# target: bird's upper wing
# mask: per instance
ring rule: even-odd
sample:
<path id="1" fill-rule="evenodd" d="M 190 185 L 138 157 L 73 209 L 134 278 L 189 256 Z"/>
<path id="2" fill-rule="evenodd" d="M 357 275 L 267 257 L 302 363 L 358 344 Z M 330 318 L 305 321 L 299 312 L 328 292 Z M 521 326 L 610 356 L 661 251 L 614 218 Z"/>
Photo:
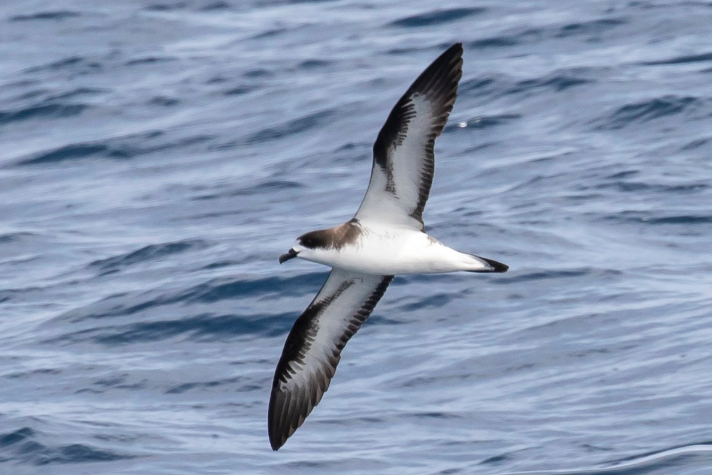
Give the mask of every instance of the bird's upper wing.
<path id="1" fill-rule="evenodd" d="M 325 283 L 309 306 L 296 321 L 288 336 L 280 359 L 275 372 L 268 412 L 268 429 L 270 441 L 273 450 L 279 449 L 301 424 L 321 399 L 335 373 L 342 349 L 369 316 L 391 281 L 393 277 L 357 273 L 334 268 Z"/>
<path id="2" fill-rule="evenodd" d="M 368 189 L 355 218 L 362 220 L 404 225 L 423 230 L 422 214 L 430 192 L 434 171 L 434 141 L 441 133 L 456 99 L 458 84 L 462 74 L 462 45 L 458 42 L 444 52 L 419 76 L 393 108 L 379 134 L 373 148 L 373 163 L 371 177 Z"/>

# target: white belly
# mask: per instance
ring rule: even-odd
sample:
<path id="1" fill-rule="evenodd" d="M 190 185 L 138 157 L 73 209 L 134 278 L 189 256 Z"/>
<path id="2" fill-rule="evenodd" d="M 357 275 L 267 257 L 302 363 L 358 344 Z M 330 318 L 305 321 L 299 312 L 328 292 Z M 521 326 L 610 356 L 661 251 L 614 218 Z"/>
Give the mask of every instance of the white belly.
<path id="1" fill-rule="evenodd" d="M 475 270 L 483 268 L 483 264 L 471 256 L 454 250 L 421 232 L 409 229 L 385 229 L 365 227 L 363 235 L 355 243 L 336 250 L 331 250 L 307 259 L 331 266 L 363 273 L 385 275 L 424 273 L 438 273 L 465 270 Z"/>

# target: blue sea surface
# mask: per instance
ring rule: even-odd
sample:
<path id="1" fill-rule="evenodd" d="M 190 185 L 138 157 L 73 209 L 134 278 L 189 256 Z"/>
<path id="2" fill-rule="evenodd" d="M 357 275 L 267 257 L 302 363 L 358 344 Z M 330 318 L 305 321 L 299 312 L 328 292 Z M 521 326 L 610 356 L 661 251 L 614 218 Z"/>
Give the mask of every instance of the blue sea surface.
<path id="1" fill-rule="evenodd" d="M 387 1 L 156 0 L 24 0 L 0 4 L 0 475 L 376 474 L 707 475 L 711 470 L 711 2 L 669 0 Z M 436 177 L 424 218 L 429 233 L 450 246 L 509 264 L 505 275 L 457 274 L 397 277 L 371 317 L 345 349 L 331 388 L 306 422 L 278 453 L 272 452 L 267 437 L 266 413 L 274 369 L 292 324 L 323 283 L 329 268 L 296 259 L 281 267 L 276 260 L 301 233 L 346 222 L 358 207 L 369 179 L 372 143 L 395 101 L 428 64 L 456 40 L 464 42 L 464 66 L 458 100 L 436 148 Z"/>

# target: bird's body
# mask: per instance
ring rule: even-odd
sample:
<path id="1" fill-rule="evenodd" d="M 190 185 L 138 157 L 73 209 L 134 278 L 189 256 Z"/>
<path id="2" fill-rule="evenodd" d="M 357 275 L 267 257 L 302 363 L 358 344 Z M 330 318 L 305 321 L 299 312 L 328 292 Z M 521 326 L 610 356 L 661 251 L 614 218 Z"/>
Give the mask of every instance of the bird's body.
<path id="1" fill-rule="evenodd" d="M 392 109 L 374 144 L 372 172 L 367 192 L 358 211 L 350 221 L 332 228 L 309 232 L 299 237 L 296 244 L 278 260 L 282 263 L 296 257 L 333 267 L 329 277 L 308 307 L 296 321 L 288 336 L 275 372 L 268 412 L 268 431 L 272 450 L 278 450 L 303 422 L 322 397 L 335 373 L 343 348 L 371 313 L 395 275 L 462 271 L 475 272 L 506 272 L 508 266 L 492 260 L 453 250 L 425 233 L 423 213 L 430 191 L 434 172 L 434 142 L 442 131 L 455 101 L 462 64 L 462 45 L 458 43 L 449 48 L 420 75 Z"/>
<path id="2" fill-rule="evenodd" d="M 357 228 L 354 232 L 355 239 L 339 247 L 332 247 L 309 253 L 304 251 L 300 251 L 300 257 L 310 261 L 346 270 L 368 274 L 385 275 L 394 275 L 440 273 L 459 271 L 482 272 L 492 272 L 494 267 L 484 259 L 454 250 L 424 232 L 405 226 L 394 226 L 381 223 L 353 220 L 340 226 L 351 226 Z M 338 232 L 336 227 L 322 232 L 329 233 Z"/>

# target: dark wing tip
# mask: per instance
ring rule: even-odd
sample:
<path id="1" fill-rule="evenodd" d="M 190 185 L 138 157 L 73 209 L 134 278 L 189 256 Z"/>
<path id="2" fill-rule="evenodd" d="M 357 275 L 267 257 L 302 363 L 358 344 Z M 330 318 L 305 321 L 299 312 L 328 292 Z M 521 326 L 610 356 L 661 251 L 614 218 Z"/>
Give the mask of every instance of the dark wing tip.
<path id="1" fill-rule="evenodd" d="M 281 436 L 276 432 L 269 431 L 269 439 L 271 447 L 273 451 L 277 451 L 283 446 L 286 441 L 286 439 L 285 438 Z"/>
<path id="2" fill-rule="evenodd" d="M 329 386 L 330 378 L 320 374 L 310 382 L 311 387 L 299 387 L 295 390 L 285 392 L 274 386 L 271 395 L 268 412 L 268 436 L 273 451 L 279 450 L 304 422 L 313 409 L 318 405 Z M 332 377 L 338 363 L 338 357 L 337 362 L 333 363 Z"/>
<path id="3" fill-rule="evenodd" d="M 274 452 L 283 446 L 289 437 L 294 433 L 304 420 L 304 412 L 310 413 L 311 407 L 306 407 L 304 398 L 300 398 L 299 390 L 295 393 L 289 392 L 284 392 L 274 386 L 270 398 L 268 417 L 268 432 L 270 444 Z"/>
<path id="4" fill-rule="evenodd" d="M 415 80 L 392 109 L 374 144 L 374 155 L 377 163 L 385 165 L 386 151 L 388 147 L 408 125 L 407 110 L 411 95 L 421 94 L 426 96 L 433 106 L 434 121 L 432 132 L 436 138 L 441 132 L 455 103 L 459 81 L 462 76 L 462 60 L 463 48 L 461 42 L 452 45 L 430 64 Z"/>
<path id="5" fill-rule="evenodd" d="M 436 117 L 433 132 L 438 136 L 441 132 L 453 107 L 457 96 L 458 84 L 462 76 L 462 58 L 463 50 L 462 43 L 455 43 L 430 64 L 414 82 L 405 95 L 407 97 L 415 93 L 425 94 L 434 107 L 433 113 Z"/>
<path id="6" fill-rule="evenodd" d="M 281 410 L 279 414 L 276 406 L 283 406 L 285 395 L 280 393 L 275 387 L 273 387 L 270 399 L 268 413 L 268 434 L 271 447 L 273 451 L 277 451 L 284 444 L 286 440 L 281 429 Z"/>
<path id="7" fill-rule="evenodd" d="M 457 42 L 452 45 L 445 51 L 443 52 L 439 58 L 440 60 L 440 57 L 451 56 L 458 56 L 458 57 L 462 56 L 463 51 L 463 47 L 462 42 Z"/>
<path id="8" fill-rule="evenodd" d="M 277 451 L 283 446 L 287 439 L 287 436 L 284 435 L 284 431 L 276 427 L 275 426 L 274 430 L 272 425 L 270 425 L 268 432 L 270 444 L 273 451 Z"/>
<path id="9" fill-rule="evenodd" d="M 463 50 L 462 43 L 456 43 L 445 51 L 428 66 L 414 82 L 409 89 L 406 95 L 409 95 L 415 92 L 427 93 L 433 93 L 451 91 L 456 92 L 458 83 L 462 75 L 462 66 L 463 62 L 462 58 Z"/>

